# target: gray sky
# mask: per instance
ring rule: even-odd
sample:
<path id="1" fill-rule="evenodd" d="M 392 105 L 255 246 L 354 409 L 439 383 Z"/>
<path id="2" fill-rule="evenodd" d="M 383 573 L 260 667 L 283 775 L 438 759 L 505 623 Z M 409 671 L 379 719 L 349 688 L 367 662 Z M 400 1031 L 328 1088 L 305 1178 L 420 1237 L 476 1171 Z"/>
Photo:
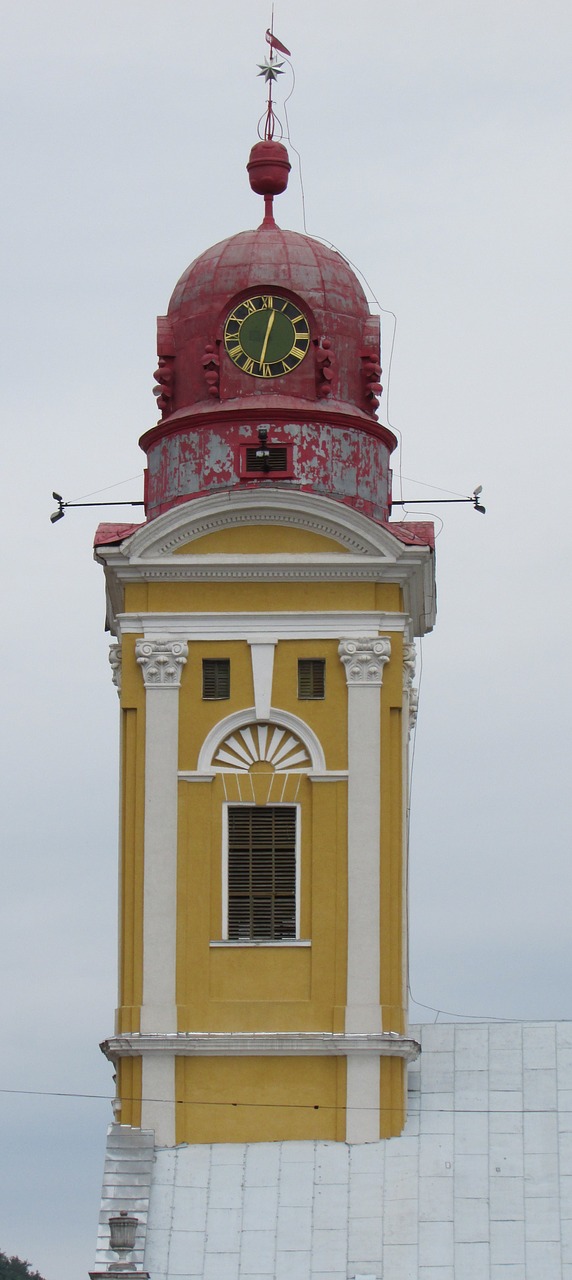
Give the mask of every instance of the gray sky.
<path id="1" fill-rule="evenodd" d="M 572 1017 L 570 935 L 569 665 L 570 463 L 570 67 L 572 19 L 566 0 L 423 0 L 276 0 L 275 32 L 293 51 L 298 84 L 288 106 L 292 142 L 302 155 L 308 231 L 332 241 L 362 270 L 381 305 L 399 316 L 390 383 L 390 423 L 403 434 L 403 495 L 446 496 L 416 482 L 464 493 L 483 483 L 486 519 L 461 506 L 433 508 L 445 524 L 438 540 L 439 619 L 425 643 L 414 777 L 411 858 L 411 984 L 416 1001 L 461 1014 L 516 1018 Z M 255 66 L 264 56 L 270 3 L 123 0 L 25 0 L 2 4 L 3 212 L 4 587 L 2 768 L 4 835 L 0 933 L 2 1055 L 1 1088 L 110 1094 L 110 1070 L 96 1046 L 112 1030 L 116 955 L 117 699 L 108 672 L 101 574 L 90 558 L 97 511 L 76 511 L 51 528 L 52 487 L 71 500 L 126 480 L 107 497 L 140 497 L 143 458 L 136 440 L 154 421 L 155 323 L 184 267 L 209 244 L 260 221 L 259 202 L 248 187 L 245 166 L 265 97 Z M 108 1106 L 106 1101 L 0 1095 L 0 1249 L 27 1257 L 49 1280 L 76 1280 L 92 1266 Z M 280 224 L 303 231 L 300 185 L 295 172 L 277 211 Z M 385 317 L 385 385 L 392 323 Z M 412 1018 L 436 1016 L 413 1005 Z"/>

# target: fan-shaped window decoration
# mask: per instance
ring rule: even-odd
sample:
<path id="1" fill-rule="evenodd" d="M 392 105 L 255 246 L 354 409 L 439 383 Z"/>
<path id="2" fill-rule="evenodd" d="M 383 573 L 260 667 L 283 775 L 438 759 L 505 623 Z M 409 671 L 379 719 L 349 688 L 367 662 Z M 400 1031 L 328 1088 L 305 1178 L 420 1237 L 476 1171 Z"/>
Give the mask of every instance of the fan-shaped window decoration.
<path id="1" fill-rule="evenodd" d="M 247 774 L 253 764 L 266 761 L 276 772 L 306 772 L 311 766 L 311 760 L 307 748 L 298 736 L 286 729 L 270 724 L 255 724 L 238 729 L 223 741 L 214 755 L 213 766 L 217 772 L 235 771 Z"/>

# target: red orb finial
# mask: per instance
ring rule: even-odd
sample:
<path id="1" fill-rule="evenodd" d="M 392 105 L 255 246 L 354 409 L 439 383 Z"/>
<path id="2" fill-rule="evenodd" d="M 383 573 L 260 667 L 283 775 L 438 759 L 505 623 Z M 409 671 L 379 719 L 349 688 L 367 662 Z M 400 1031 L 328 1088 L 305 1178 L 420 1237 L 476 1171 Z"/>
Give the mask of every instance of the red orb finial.
<path id="1" fill-rule="evenodd" d="M 247 167 L 251 187 L 254 192 L 265 197 L 265 215 L 263 225 L 274 225 L 273 208 L 273 197 L 283 192 L 286 188 L 291 167 L 286 147 L 280 142 L 273 140 L 264 140 L 257 143 L 252 147 Z"/>

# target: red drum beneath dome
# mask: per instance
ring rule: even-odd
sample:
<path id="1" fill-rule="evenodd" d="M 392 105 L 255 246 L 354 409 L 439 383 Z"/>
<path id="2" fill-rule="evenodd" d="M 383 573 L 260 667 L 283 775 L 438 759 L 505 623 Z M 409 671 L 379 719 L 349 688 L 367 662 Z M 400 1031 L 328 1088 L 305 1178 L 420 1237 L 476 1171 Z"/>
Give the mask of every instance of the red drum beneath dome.
<path id="1" fill-rule="evenodd" d="M 177 504 L 218 490 L 265 486 L 288 488 L 321 494 L 347 504 L 378 521 L 388 520 L 391 476 L 389 461 L 394 442 L 393 436 L 382 427 L 351 421 L 349 415 L 332 414 L 330 418 L 293 420 L 281 412 L 262 420 L 256 412 L 229 419 L 229 415 L 212 413 L 207 421 L 186 421 L 166 432 L 156 428 L 144 438 L 148 461 L 146 492 L 147 518 L 151 520 Z M 261 440 L 259 432 L 268 434 Z"/>

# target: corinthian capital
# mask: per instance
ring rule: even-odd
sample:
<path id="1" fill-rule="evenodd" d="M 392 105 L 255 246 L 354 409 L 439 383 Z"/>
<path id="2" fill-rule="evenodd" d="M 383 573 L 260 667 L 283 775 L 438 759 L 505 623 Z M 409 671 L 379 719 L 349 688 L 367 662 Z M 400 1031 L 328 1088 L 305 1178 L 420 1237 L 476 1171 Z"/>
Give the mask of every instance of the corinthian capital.
<path id="1" fill-rule="evenodd" d="M 403 662 L 404 690 L 410 689 L 415 675 L 416 659 L 416 648 L 414 643 L 405 642 L 403 646 Z"/>
<path id="2" fill-rule="evenodd" d="M 167 636 L 157 636 L 147 640 L 138 640 L 136 644 L 136 658 L 141 667 L 145 688 L 156 687 L 180 687 L 182 668 L 187 661 L 188 647 L 186 642 Z"/>
<path id="3" fill-rule="evenodd" d="M 122 654 L 121 645 L 117 643 L 110 644 L 109 656 L 109 660 L 112 671 L 112 681 L 120 694 L 121 688 Z"/>
<path id="4" fill-rule="evenodd" d="M 390 657 L 391 647 L 389 638 L 376 638 L 365 637 L 361 638 L 344 639 L 340 641 L 338 652 L 341 660 L 346 670 L 346 680 L 348 685 L 367 685 L 382 686 L 383 669 Z"/>

